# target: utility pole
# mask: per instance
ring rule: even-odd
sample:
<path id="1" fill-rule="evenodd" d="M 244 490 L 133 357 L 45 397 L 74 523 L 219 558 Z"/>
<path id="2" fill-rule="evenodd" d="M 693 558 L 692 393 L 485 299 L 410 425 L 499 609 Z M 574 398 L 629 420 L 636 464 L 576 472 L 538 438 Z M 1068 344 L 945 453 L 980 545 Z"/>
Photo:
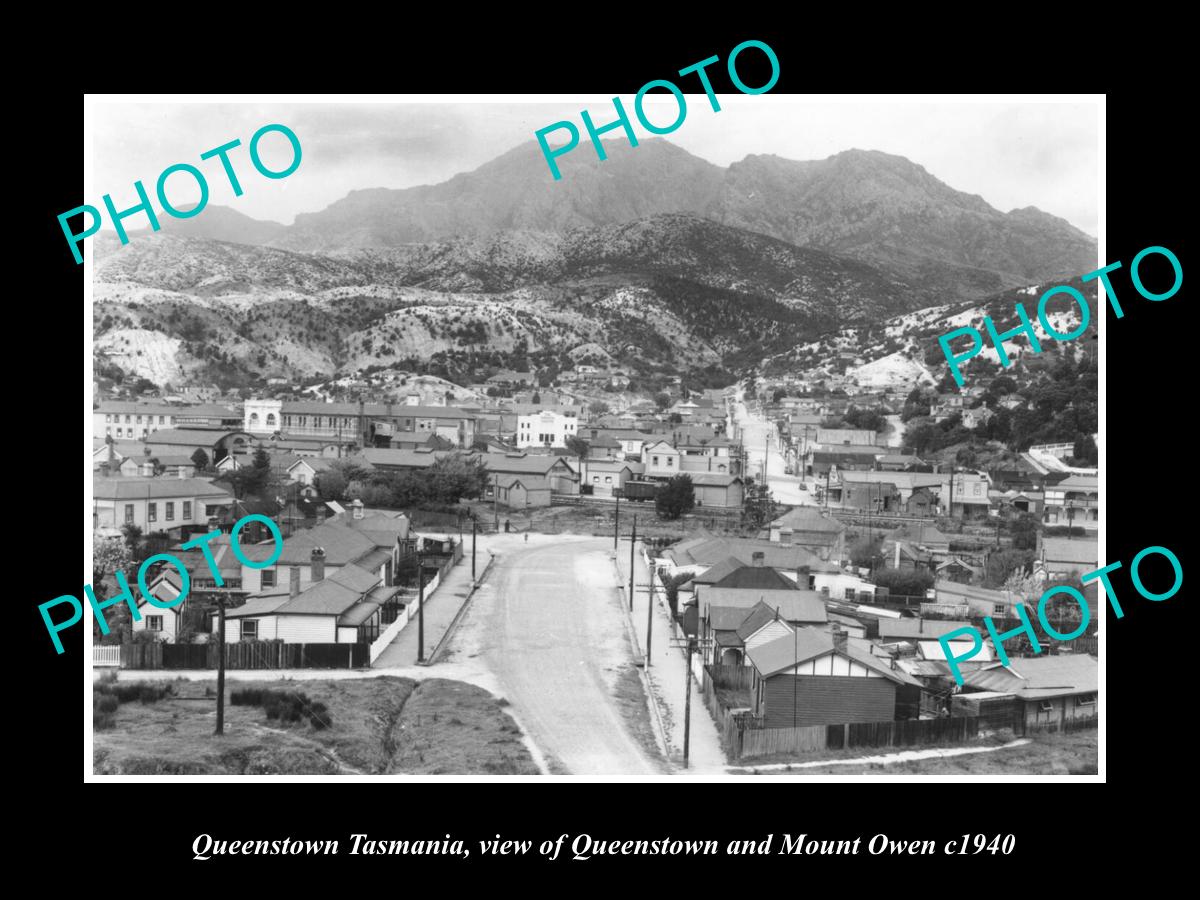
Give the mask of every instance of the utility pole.
<path id="1" fill-rule="evenodd" d="M 218 597 L 219 617 L 219 627 L 218 638 L 219 642 L 218 659 L 217 692 L 217 713 L 215 735 L 223 735 L 224 713 L 225 656 L 226 650 L 226 620 L 225 597 Z"/>
<path id="2" fill-rule="evenodd" d="M 768 432 L 764 439 L 764 457 L 762 477 L 762 482 L 765 488 L 768 482 L 769 454 L 770 433 Z"/>
<path id="3" fill-rule="evenodd" d="M 472 522 L 472 554 L 471 558 L 472 564 L 472 581 L 476 581 L 476 556 L 477 534 L 477 524 L 475 512 L 473 510 L 471 514 Z"/>
<path id="4" fill-rule="evenodd" d="M 648 604 L 646 650 L 645 668 L 649 669 L 651 665 L 652 630 L 653 612 L 655 600 L 654 572 L 651 570 L 651 581 L 648 586 L 647 591 Z"/>
<path id="5" fill-rule="evenodd" d="M 493 487 L 494 523 L 494 530 L 497 534 L 499 533 L 498 510 L 498 473 L 494 477 Z"/>
<path id="6" fill-rule="evenodd" d="M 418 601 L 418 663 L 424 662 L 424 624 L 423 619 L 424 585 L 422 566 L 422 555 L 419 549 L 417 555 Z"/>
<path id="7" fill-rule="evenodd" d="M 613 491 L 616 501 L 614 529 L 614 551 L 618 550 L 619 534 L 619 504 L 621 493 L 619 485 Z"/>
<path id="8" fill-rule="evenodd" d="M 634 577 L 635 572 L 634 567 L 636 536 L 636 512 L 633 518 L 630 551 L 630 576 L 629 593 L 630 613 L 633 609 L 633 604 L 635 584 Z"/>
<path id="9" fill-rule="evenodd" d="M 688 766 L 690 744 L 690 722 L 692 667 L 692 656 L 695 650 L 696 643 L 695 639 L 689 639 L 687 646 L 685 686 L 685 726 L 683 752 L 683 766 L 686 770 Z"/>

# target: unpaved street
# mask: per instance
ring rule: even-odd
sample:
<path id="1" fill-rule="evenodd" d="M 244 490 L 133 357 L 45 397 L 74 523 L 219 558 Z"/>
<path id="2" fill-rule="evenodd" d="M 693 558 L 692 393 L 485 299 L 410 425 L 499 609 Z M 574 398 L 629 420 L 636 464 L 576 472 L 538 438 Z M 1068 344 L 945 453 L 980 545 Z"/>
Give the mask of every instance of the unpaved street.
<path id="1" fill-rule="evenodd" d="M 667 768 L 653 748 L 645 697 L 631 668 L 633 656 L 615 591 L 617 577 L 608 554 L 612 541 L 563 535 L 544 543 L 540 541 L 499 553 L 453 641 L 450 659 L 482 663 L 540 751 L 571 774 L 605 776 L 647 776 L 667 773 Z"/>

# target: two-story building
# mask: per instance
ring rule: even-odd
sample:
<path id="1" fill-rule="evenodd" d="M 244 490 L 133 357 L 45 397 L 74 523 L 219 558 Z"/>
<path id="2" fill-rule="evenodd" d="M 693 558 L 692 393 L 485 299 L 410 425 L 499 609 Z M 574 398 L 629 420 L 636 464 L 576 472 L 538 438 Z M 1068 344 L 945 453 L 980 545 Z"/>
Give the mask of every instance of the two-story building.
<path id="1" fill-rule="evenodd" d="M 234 498 L 229 491 L 204 478 L 160 477 L 97 477 L 93 483 L 93 528 L 118 529 L 127 524 L 136 525 L 145 534 L 165 532 L 179 540 L 195 531 L 206 530 L 210 518 L 219 516 L 222 508 L 230 506 Z"/>
<path id="2" fill-rule="evenodd" d="M 546 409 L 535 414 L 517 416 L 516 444 L 519 449 L 533 446 L 557 448 L 566 448 L 568 438 L 577 436 L 579 425 L 578 420 L 575 416 L 560 414 Z"/>
<path id="3" fill-rule="evenodd" d="M 1090 531 L 1098 530 L 1099 511 L 1098 480 L 1096 476 L 1073 474 L 1054 484 L 1046 483 L 1044 495 L 1044 522 L 1049 525 L 1066 525 L 1083 528 Z"/>
<path id="4" fill-rule="evenodd" d="M 474 441 L 475 416 L 459 407 L 385 403 L 328 403 L 317 401 L 284 401 L 272 399 L 252 399 L 245 402 L 243 429 L 256 436 L 270 436 L 278 432 L 283 439 L 316 439 L 342 445 L 355 444 L 364 447 L 387 446 L 393 437 L 433 434 L 441 435 L 458 448 L 469 448 Z"/>

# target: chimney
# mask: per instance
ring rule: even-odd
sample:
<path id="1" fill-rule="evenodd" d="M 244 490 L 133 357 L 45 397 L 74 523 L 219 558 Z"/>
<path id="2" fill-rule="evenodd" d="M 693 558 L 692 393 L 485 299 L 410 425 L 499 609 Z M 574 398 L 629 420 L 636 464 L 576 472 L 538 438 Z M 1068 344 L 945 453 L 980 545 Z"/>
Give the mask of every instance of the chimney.
<path id="1" fill-rule="evenodd" d="M 300 581 L 301 571 L 299 566 L 295 565 L 289 567 L 289 593 L 292 598 L 297 597 L 300 591 Z"/>
<path id="2" fill-rule="evenodd" d="M 840 624 L 835 623 L 831 629 L 831 635 L 833 639 L 834 649 L 840 652 L 846 652 L 847 644 L 847 633 L 842 628 Z"/>
<path id="3" fill-rule="evenodd" d="M 110 466 L 109 462 L 101 462 L 99 467 L 101 476 L 104 477 L 108 477 L 110 473 Z"/>
<path id="4" fill-rule="evenodd" d="M 361 499 L 356 498 L 351 504 L 353 519 L 362 519 L 364 514 L 363 509 L 363 504 Z"/>
<path id="5" fill-rule="evenodd" d="M 325 551 L 319 547 L 315 547 L 312 551 L 310 565 L 311 563 L 311 581 L 315 583 L 324 579 L 325 561 Z"/>
<path id="6" fill-rule="evenodd" d="M 756 567 L 761 567 L 764 565 L 765 555 L 763 551 L 755 551 L 752 555 L 752 565 Z"/>

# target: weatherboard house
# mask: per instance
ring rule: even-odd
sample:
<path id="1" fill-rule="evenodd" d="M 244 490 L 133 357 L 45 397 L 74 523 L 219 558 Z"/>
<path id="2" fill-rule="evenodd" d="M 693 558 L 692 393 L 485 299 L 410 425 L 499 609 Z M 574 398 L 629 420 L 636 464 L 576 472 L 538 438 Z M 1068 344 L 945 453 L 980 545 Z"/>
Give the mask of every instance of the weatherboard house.
<path id="1" fill-rule="evenodd" d="M 919 708 L 921 687 L 919 682 L 903 671 L 891 668 L 888 662 L 850 646 L 845 632 L 829 632 L 812 628 L 796 628 L 792 633 L 746 649 L 746 656 L 753 669 L 751 689 L 753 715 L 767 728 L 784 728 L 860 722 L 893 721 L 901 713 Z"/>

